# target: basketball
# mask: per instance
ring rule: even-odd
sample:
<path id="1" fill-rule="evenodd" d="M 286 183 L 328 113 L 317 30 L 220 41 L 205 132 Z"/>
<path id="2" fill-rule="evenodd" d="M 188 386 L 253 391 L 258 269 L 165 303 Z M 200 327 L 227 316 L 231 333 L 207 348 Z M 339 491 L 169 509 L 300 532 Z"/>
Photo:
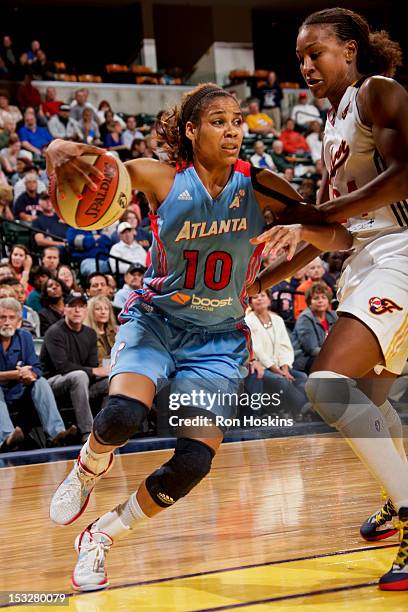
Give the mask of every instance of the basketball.
<path id="1" fill-rule="evenodd" d="M 69 225 L 78 229 L 95 230 L 107 227 L 120 218 L 129 205 L 131 194 L 131 185 L 129 175 L 123 163 L 112 154 L 107 153 L 99 156 L 86 155 L 82 158 L 100 170 L 106 177 L 101 181 L 95 181 L 98 187 L 97 191 L 92 191 L 88 185 L 83 181 L 79 185 L 81 200 L 69 184 L 65 184 L 63 189 L 65 197 L 62 199 L 56 188 L 55 176 L 51 176 L 50 187 L 50 195 L 55 209 L 60 218 Z"/>

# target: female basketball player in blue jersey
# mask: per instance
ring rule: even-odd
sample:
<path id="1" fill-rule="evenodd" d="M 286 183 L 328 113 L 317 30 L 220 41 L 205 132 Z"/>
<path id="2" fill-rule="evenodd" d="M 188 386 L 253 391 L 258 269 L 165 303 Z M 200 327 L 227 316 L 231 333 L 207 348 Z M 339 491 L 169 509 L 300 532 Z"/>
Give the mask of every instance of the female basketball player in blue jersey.
<path id="1" fill-rule="evenodd" d="M 144 159 L 131 161 L 127 165 L 133 188 L 143 191 L 149 200 L 154 238 L 151 266 L 145 277 L 143 291 L 130 296 L 121 316 L 123 322 L 113 350 L 109 403 L 95 418 L 92 435 L 82 449 L 73 469 L 55 493 L 51 503 L 50 516 L 59 525 L 71 524 L 84 511 L 95 483 L 112 467 L 114 449 L 125 444 L 130 437 L 140 429 L 162 379 L 172 379 L 172 392 L 191 396 L 190 405 L 178 413 L 232 416 L 231 408 L 216 402 L 209 405 L 201 398 L 197 401 L 193 391 L 235 391 L 237 383 L 246 373 L 248 331 L 243 321 L 248 287 L 253 283 L 259 268 L 263 245 L 254 246 L 248 241 L 261 233 L 264 224 L 262 210 L 267 205 L 280 219 L 291 216 L 286 210 L 306 210 L 309 219 L 322 219 L 313 207 L 298 204 L 299 196 L 287 183 L 269 171 L 252 169 L 246 162 L 237 161 L 242 139 L 240 108 L 234 96 L 214 85 L 205 83 L 186 95 L 180 107 L 162 115 L 159 130 L 170 163 Z M 212 459 L 222 440 L 223 430 L 211 423 L 202 433 L 189 427 L 182 429 L 172 458 L 147 478 L 129 499 L 91 524 L 76 540 L 79 558 L 72 578 L 74 589 L 91 590 L 107 587 L 105 554 L 116 538 L 131 533 L 137 522 L 152 517 L 184 496 L 210 471 Z M 59 190 L 69 181 L 76 193 L 76 178 L 83 175 L 92 188 L 98 174 L 80 155 L 102 152 L 97 148 L 56 140 L 47 151 L 48 172 L 55 172 Z M 308 229 L 310 239 L 321 251 L 330 246 L 336 250 L 348 234 L 340 225 Z"/>
<path id="2" fill-rule="evenodd" d="M 387 523 L 398 514 L 403 529 L 399 552 L 391 569 L 379 581 L 382 590 L 408 590 L 408 465 L 403 443 L 401 420 L 387 398 L 390 383 L 401 371 L 408 357 L 408 162 L 408 93 L 391 77 L 401 60 L 401 52 L 398 44 L 390 40 L 386 32 L 371 32 L 367 23 L 362 17 L 347 9 L 335 8 L 314 13 L 306 19 L 299 30 L 297 50 L 302 75 L 314 96 L 329 99 L 332 105 L 325 128 L 323 151 L 326 174 L 319 195 L 320 202 L 333 198 L 321 207 L 327 214 L 326 220 L 349 219 L 347 226 L 353 237 L 353 255 L 346 261 L 340 284 L 339 318 L 315 362 L 307 385 L 309 397 L 324 420 L 337 428 L 390 496 L 383 508 L 368 518 L 361 528 L 362 537 L 370 541 L 379 540 L 394 534 L 398 530 Z M 304 232 L 299 224 L 288 227 L 275 227 L 252 243 L 268 241 L 267 249 L 290 247 L 293 252 Z M 253 291 L 270 286 L 297 268 L 297 255 L 291 262 L 265 275 L 255 284 Z M 317 254 L 313 248 L 308 247 L 311 256 Z M 342 248 L 349 248 L 347 238 Z M 357 387 L 352 379 L 360 379 Z"/>

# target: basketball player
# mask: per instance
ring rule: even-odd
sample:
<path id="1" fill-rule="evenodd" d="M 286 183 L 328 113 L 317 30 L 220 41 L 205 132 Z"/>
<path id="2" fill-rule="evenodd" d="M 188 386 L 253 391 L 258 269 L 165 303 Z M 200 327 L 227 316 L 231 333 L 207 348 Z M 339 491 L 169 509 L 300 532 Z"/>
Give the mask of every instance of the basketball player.
<path id="1" fill-rule="evenodd" d="M 149 200 L 154 238 L 151 266 L 145 276 L 143 290 L 132 294 L 121 314 L 122 322 L 112 354 L 109 404 L 95 418 L 92 432 L 72 470 L 54 494 L 50 509 L 51 519 L 61 525 L 70 524 L 82 514 L 97 481 L 112 467 L 114 450 L 123 445 L 138 431 L 152 403 L 159 381 L 171 377 L 175 388 L 185 392 L 191 384 L 215 391 L 221 387 L 230 392 L 235 390 L 235 381 L 246 375 L 248 329 L 242 320 L 247 301 L 247 287 L 253 283 L 260 264 L 262 245 L 255 247 L 248 240 L 260 233 L 264 225 L 263 207 L 271 208 L 276 216 L 284 220 L 286 207 L 305 209 L 309 218 L 322 220 L 313 207 L 297 204 L 299 197 L 290 186 L 268 170 L 251 170 L 248 163 L 237 160 L 242 140 L 242 119 L 239 105 L 232 95 L 215 85 L 205 83 L 188 93 L 180 106 L 162 115 L 159 130 L 169 163 L 146 159 L 131 160 L 127 165 L 133 188 L 144 192 Z M 210 423 L 203 435 L 185 427 L 177 440 L 174 454 L 168 462 L 152 473 L 128 499 L 89 525 L 75 540 L 79 558 L 71 580 L 75 589 L 92 591 L 108 586 L 104 556 L 115 540 L 132 532 L 140 521 L 149 519 L 182 498 L 208 474 L 214 456 L 223 438 L 222 429 Z M 55 172 L 60 196 L 67 181 L 78 194 L 78 178 L 83 177 L 93 189 L 99 173 L 82 158 L 81 154 L 102 152 L 89 146 L 56 140 L 47 150 L 48 172 Z M 310 241 L 323 251 L 330 242 L 334 250 L 343 244 L 347 230 L 337 223 L 326 227 L 310 226 Z M 233 416 L 227 406 L 215 405 L 211 408 L 192 402 L 192 413 L 205 409 L 205 415 Z"/>
<path id="2" fill-rule="evenodd" d="M 348 228 L 353 237 L 353 255 L 347 260 L 339 285 L 339 318 L 316 359 L 307 386 L 307 392 L 316 410 L 328 424 L 336 427 L 390 496 L 382 509 L 368 518 L 361 528 L 362 537 L 370 541 L 386 538 L 398 531 L 388 521 L 398 514 L 402 531 L 400 548 L 392 568 L 379 581 L 382 590 L 408 590 L 408 465 L 403 443 L 401 420 L 386 398 L 393 379 L 400 373 L 408 357 L 408 203 L 408 93 L 390 77 L 401 62 L 401 52 L 398 44 L 390 40 L 386 32 L 371 32 L 366 21 L 356 13 L 342 8 L 332 8 L 309 15 L 300 28 L 297 41 L 297 53 L 302 74 L 313 95 L 319 98 L 328 98 L 332 105 L 325 128 L 323 150 L 326 172 L 319 195 L 321 201 L 332 200 L 323 206 L 329 220 L 349 219 Z M 298 224 L 286 227 L 274 227 L 252 243 L 268 241 L 266 249 L 289 248 L 292 254 L 305 231 Z M 297 268 L 297 255 L 291 262 L 265 275 L 254 285 L 253 292 L 270 286 Z M 360 379 L 358 387 L 352 379 Z"/>

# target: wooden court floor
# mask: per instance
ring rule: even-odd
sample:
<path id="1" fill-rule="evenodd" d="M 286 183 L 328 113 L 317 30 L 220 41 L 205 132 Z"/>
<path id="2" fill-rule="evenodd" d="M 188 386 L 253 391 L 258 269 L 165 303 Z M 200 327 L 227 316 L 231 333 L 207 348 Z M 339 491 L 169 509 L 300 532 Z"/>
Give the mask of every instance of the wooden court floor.
<path id="1" fill-rule="evenodd" d="M 53 525 L 48 518 L 49 498 L 73 462 L 62 462 L 0 469 L 1 506 L 0 519 L 0 592 L 50 592 L 67 594 L 67 606 L 52 609 L 86 612 L 126 610 L 179 612 L 205 610 L 285 610 L 370 612 L 380 610 L 408 611 L 408 593 L 383 593 L 376 588 L 377 578 L 390 567 L 397 545 L 395 539 L 380 545 L 369 545 L 361 540 L 358 533 L 360 522 L 379 505 L 379 488 L 340 438 L 321 436 L 240 442 L 223 445 L 214 462 L 211 474 L 184 500 L 154 519 L 140 525 L 132 536 L 114 546 L 108 556 L 110 587 L 106 592 L 75 594 L 70 587 L 70 577 L 76 558 L 73 543 L 76 535 L 92 520 L 126 498 L 144 477 L 169 457 L 171 450 L 119 455 L 114 468 L 98 486 L 85 514 L 73 525 L 63 528 Z M 37 607 L 11 606 L 16 609 L 50 610 L 50 606 Z M 3 594 L 0 606 L 5 608 L 7 600 Z"/>

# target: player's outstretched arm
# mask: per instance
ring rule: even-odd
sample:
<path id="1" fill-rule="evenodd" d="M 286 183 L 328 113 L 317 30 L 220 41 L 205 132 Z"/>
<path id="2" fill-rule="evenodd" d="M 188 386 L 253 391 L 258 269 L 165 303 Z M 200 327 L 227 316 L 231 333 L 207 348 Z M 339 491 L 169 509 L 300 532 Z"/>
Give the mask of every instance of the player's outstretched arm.
<path id="1" fill-rule="evenodd" d="M 408 198 L 408 94 L 403 87 L 394 80 L 380 76 L 369 77 L 362 87 L 358 97 L 358 101 L 361 118 L 364 124 L 372 127 L 374 141 L 386 168 L 381 174 L 364 186 L 349 194 L 335 199 L 322 205 L 322 209 L 326 212 L 328 221 L 332 222 L 347 218 L 378 209 L 391 204 Z"/>

